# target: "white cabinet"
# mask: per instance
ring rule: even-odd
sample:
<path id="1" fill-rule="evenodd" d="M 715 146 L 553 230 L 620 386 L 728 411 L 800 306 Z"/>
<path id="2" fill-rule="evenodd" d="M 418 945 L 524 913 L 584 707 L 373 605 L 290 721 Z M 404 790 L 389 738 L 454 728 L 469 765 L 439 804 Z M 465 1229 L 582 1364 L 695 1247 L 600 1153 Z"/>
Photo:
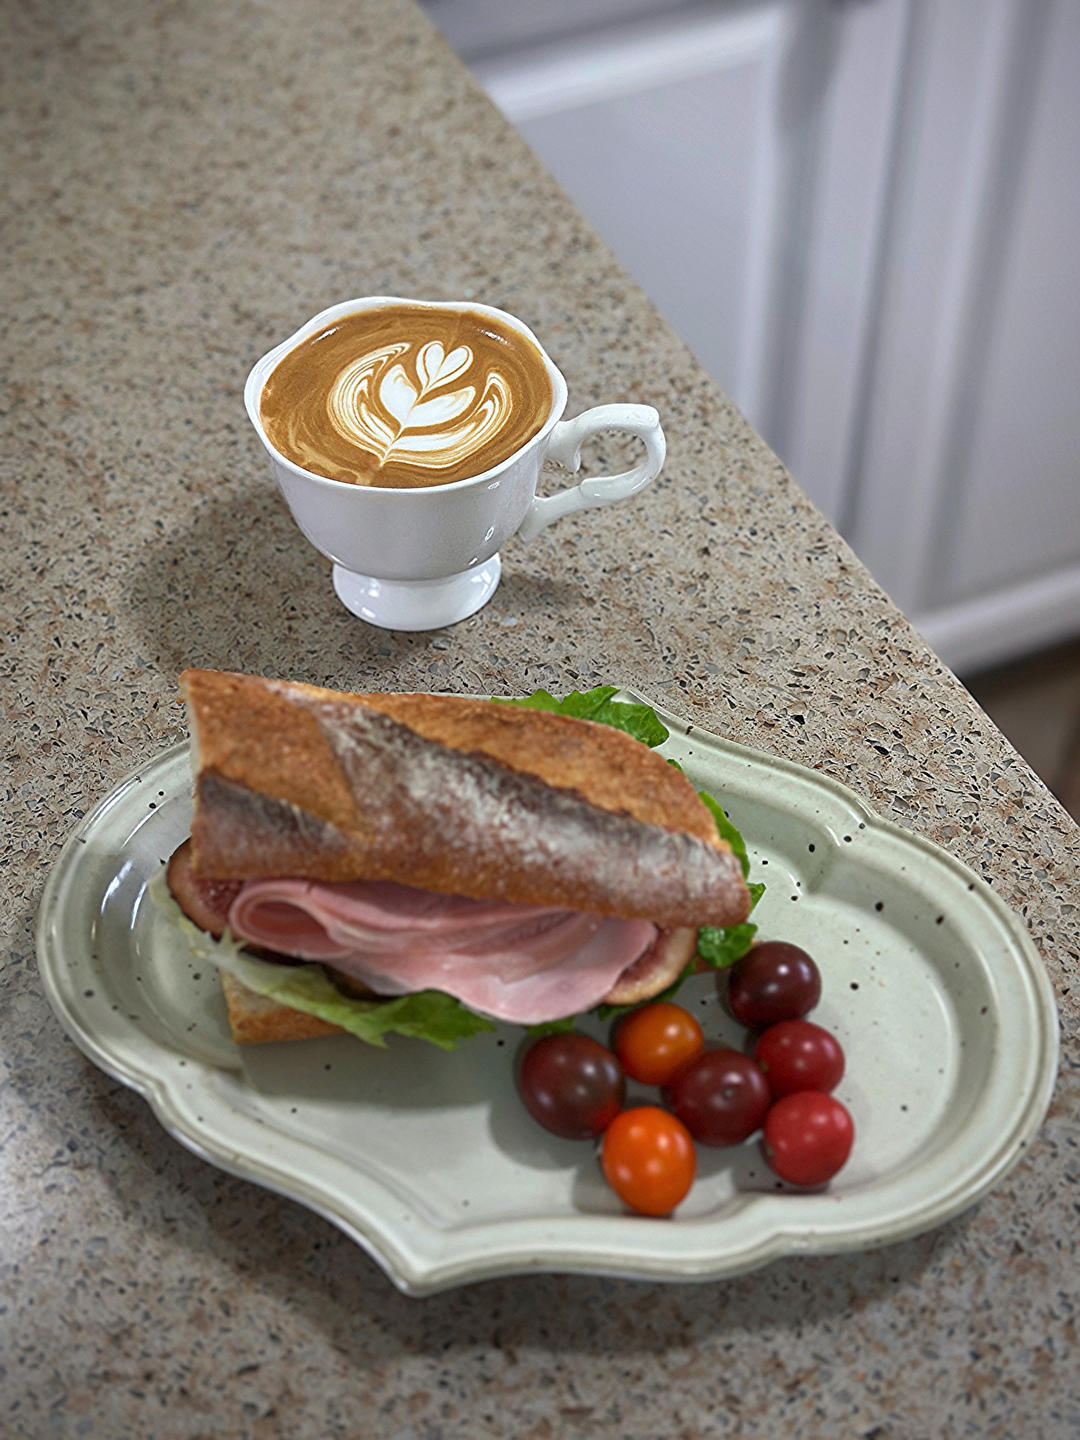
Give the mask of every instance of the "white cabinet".
<path id="1" fill-rule="evenodd" d="M 882 260 L 855 504 L 845 528 L 857 552 L 956 669 L 994 660 L 1080 632 L 1080 246 L 1080 96 L 1074 80 L 1080 55 L 1080 7 L 1072 0 L 991 0 L 975 7 L 956 1 L 915 8 L 909 27 L 907 73 L 896 130 L 894 173 Z"/>
<path id="2" fill-rule="evenodd" d="M 989 662 L 1080 630 L 1080 306 L 1080 90 L 1072 83 L 1080 56 L 1080 5 L 1068 0 L 754 0 L 696 5 L 640 0 L 574 0 L 537 6 L 503 0 L 429 0 L 428 9 L 498 103 L 671 322 L 890 592 L 956 669 Z"/>

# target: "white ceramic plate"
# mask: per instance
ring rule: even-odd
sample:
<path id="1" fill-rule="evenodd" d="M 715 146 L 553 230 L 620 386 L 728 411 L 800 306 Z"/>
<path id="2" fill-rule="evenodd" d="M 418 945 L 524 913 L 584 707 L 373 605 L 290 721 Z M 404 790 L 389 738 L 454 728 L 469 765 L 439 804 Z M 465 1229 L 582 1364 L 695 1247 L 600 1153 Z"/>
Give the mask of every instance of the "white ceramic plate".
<path id="1" fill-rule="evenodd" d="M 397 1036 L 381 1051 L 347 1037 L 240 1049 L 229 1040 L 215 967 L 193 955 L 178 926 L 148 893 L 148 884 L 189 829 L 189 750 L 177 746 L 136 773 L 87 816 L 65 846 L 48 881 L 38 924 L 38 955 L 46 992 L 67 1033 L 98 1066 L 144 1095 L 169 1133 L 212 1163 L 298 1200 L 337 1224 L 370 1252 L 405 1292 L 424 1293 L 484 1277 L 530 1271 L 572 1271 L 654 1279 L 703 1280 L 732 1275 L 795 1252 L 834 1253 L 880 1245 L 927 1230 L 974 1203 L 1016 1160 L 1046 1113 L 1056 1070 L 1057 1021 L 1051 987 L 1024 926 L 981 880 L 939 848 L 882 820 L 840 783 L 686 726 L 657 710 L 672 732 L 663 750 L 724 804 L 748 842 L 755 877 L 769 886 L 756 914 L 762 937 L 791 939 L 815 954 L 824 975 L 824 996 L 813 1018 L 837 1034 L 847 1053 L 847 1073 L 837 1093 L 853 1113 L 857 1139 L 851 1160 L 826 1190 L 798 1193 L 778 1185 L 753 1140 L 735 1150 L 699 1150 L 699 1172 L 691 1193 L 670 1220 L 626 1215 L 601 1179 L 592 1146 L 559 1140 L 534 1126 L 515 1095 L 511 1069 L 523 1033 L 511 1028 L 476 1037 L 452 1054 Z M 712 977 L 700 977 L 682 991 L 714 1042 L 741 1044 L 744 1037 L 718 1005 Z"/>

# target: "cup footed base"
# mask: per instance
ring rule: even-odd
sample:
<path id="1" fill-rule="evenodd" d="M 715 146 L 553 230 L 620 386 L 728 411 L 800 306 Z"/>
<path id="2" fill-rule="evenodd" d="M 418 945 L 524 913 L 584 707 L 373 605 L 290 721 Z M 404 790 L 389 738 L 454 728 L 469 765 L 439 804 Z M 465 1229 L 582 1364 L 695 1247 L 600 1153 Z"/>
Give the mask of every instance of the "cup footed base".
<path id="1" fill-rule="evenodd" d="M 486 604 L 497 588 L 501 572 L 500 555 L 496 555 L 463 572 L 439 579 L 412 581 L 385 580 L 348 571 L 336 563 L 333 568 L 333 585 L 339 599 L 350 612 L 368 623 L 382 628 L 406 631 L 421 631 L 441 628 L 469 617 Z"/>

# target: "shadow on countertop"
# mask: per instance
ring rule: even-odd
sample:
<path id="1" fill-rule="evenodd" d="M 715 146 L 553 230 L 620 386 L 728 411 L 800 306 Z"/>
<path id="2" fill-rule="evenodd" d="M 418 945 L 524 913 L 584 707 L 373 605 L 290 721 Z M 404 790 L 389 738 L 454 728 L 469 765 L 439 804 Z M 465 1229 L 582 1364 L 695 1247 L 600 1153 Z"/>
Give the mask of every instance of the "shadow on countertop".
<path id="1" fill-rule="evenodd" d="M 143 652 L 162 672 L 175 674 L 191 665 L 273 675 L 351 689 L 361 676 L 395 689 L 394 675 L 404 667 L 412 671 L 411 684 L 440 691 L 485 691 L 479 666 L 448 655 L 466 626 L 491 622 L 491 645 L 498 646 L 503 627 L 536 622 L 563 625 L 580 592 L 572 584 L 542 575 L 522 563 L 520 550 L 506 567 L 496 595 L 479 617 L 440 630 L 410 633 L 374 628 L 347 612 L 333 591 L 329 562 L 302 537 L 277 491 L 268 484 L 246 494 L 224 493 L 198 501 L 189 528 L 168 533 L 147 545 L 134 564 L 127 590 L 130 612 Z M 501 672 L 493 664 L 490 684 Z"/>

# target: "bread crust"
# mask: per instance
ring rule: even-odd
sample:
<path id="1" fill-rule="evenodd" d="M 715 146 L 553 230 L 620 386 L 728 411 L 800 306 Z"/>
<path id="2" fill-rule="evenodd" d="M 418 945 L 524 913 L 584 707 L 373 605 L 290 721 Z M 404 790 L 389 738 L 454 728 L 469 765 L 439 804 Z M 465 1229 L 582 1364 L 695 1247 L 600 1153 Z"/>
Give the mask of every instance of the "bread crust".
<path id="1" fill-rule="evenodd" d="M 420 694 L 341 694 L 315 686 L 205 670 L 187 670 L 181 678 L 195 743 L 195 814 L 192 832 L 195 873 L 223 879 L 289 876 L 326 880 L 388 879 L 430 890 L 649 919 L 662 926 L 740 924 L 750 909 L 739 863 L 719 838 L 712 817 L 686 778 L 652 750 L 613 728 L 561 715 L 463 697 Z"/>
<path id="2" fill-rule="evenodd" d="M 553 713 L 467 697 L 421 693 L 341 693 L 299 682 L 279 682 L 236 673 L 188 669 L 179 678 L 198 748 L 198 767 L 211 769 L 263 793 L 289 797 L 295 804 L 342 828 L 362 825 L 362 814 L 313 711 L 294 701 L 345 702 L 378 711 L 429 740 L 461 753 L 479 753 L 512 770 L 535 777 L 553 787 L 575 791 L 592 805 L 674 831 L 683 831 L 717 847 L 722 845 L 711 817 L 686 777 L 643 744 L 613 727 Z"/>
<path id="3" fill-rule="evenodd" d="M 516 772 L 532 775 L 552 787 L 576 792 L 592 805 L 612 813 L 627 813 L 640 822 L 693 835 L 712 845 L 722 845 L 711 817 L 687 778 L 648 747 L 613 727 L 558 714 L 471 698 L 425 694 L 370 694 L 360 697 L 363 703 L 405 724 L 423 737 L 463 753 L 479 753 Z"/>
<path id="4" fill-rule="evenodd" d="M 220 972 L 231 1034 L 234 1041 L 241 1044 L 256 1044 L 317 1038 L 342 1032 L 341 1028 L 310 1014 L 280 1004 L 251 990 L 227 971 Z"/>

